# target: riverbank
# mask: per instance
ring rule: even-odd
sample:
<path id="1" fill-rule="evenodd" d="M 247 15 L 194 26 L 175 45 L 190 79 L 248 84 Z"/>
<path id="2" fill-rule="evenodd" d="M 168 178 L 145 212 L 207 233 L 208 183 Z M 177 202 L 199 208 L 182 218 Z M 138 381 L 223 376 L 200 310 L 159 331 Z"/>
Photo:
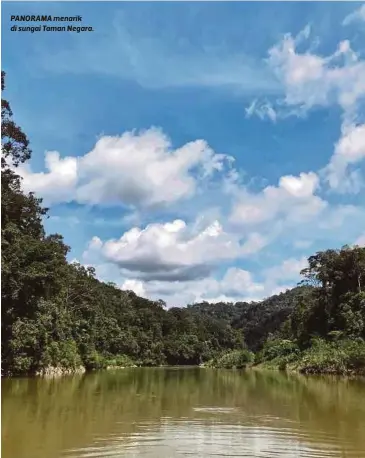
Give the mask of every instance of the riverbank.
<path id="1" fill-rule="evenodd" d="M 257 368 L 272 369 L 290 372 L 295 372 L 305 374 L 319 374 L 340 375 L 347 376 L 356 375 L 365 376 L 365 341 L 361 339 L 347 339 L 329 342 L 322 339 L 314 339 L 311 346 L 303 350 L 300 349 L 296 343 L 288 340 L 274 340 L 267 342 L 263 349 L 259 352 L 254 354 L 246 350 L 228 352 L 214 359 L 203 365 L 204 367 L 223 368 L 227 369 L 236 368 Z"/>
<path id="2" fill-rule="evenodd" d="M 229 351 L 220 354 L 210 360 L 199 365 L 203 368 L 228 369 L 264 369 L 284 371 L 293 373 L 310 374 L 321 374 L 351 376 L 365 376 L 365 340 L 357 338 L 358 339 L 346 339 L 334 341 L 328 341 L 321 339 L 313 339 L 310 347 L 302 349 L 293 341 L 280 339 L 269 340 L 259 352 L 254 353 L 246 349 Z M 124 354 L 112 357 L 104 357 L 99 354 L 95 353 L 86 362 L 86 366 L 80 363 L 66 366 L 58 365 L 49 365 L 45 367 L 24 375 L 40 377 L 58 377 L 66 375 L 80 374 L 97 370 L 116 370 L 134 367 L 158 367 L 162 365 L 146 364 L 134 361 Z M 172 367 L 181 367 L 177 365 Z M 16 374 L 7 374 L 11 376 Z"/>
<path id="3" fill-rule="evenodd" d="M 86 372 L 86 368 L 82 365 L 75 368 L 70 368 L 59 366 L 48 366 L 35 372 L 34 376 L 39 377 L 58 377 L 67 375 L 71 375 L 82 374 Z"/>
<path id="4" fill-rule="evenodd" d="M 116 370 L 139 366 L 126 355 L 104 356 L 96 352 L 92 352 L 88 357 L 83 360 L 77 354 L 77 357 L 65 358 L 63 364 L 52 362 L 43 367 L 39 367 L 32 370 L 13 373 L 9 372 L 7 373 L 2 372 L 1 376 L 6 378 L 21 377 L 37 377 L 50 378 L 81 374 L 98 370 Z"/>
<path id="5" fill-rule="evenodd" d="M 306 374 L 320 374 L 347 375 L 365 375 L 365 340 L 359 339 L 346 339 L 334 341 L 328 341 L 321 339 L 313 339 L 312 344 L 308 349 L 300 350 L 294 343 L 287 341 L 280 341 L 272 343 L 270 349 L 272 358 L 265 356 L 265 350 L 261 356 L 262 361 L 257 360 L 258 363 L 262 363 L 268 367 L 275 366 L 279 369 Z M 277 353 L 275 356 L 275 349 Z"/>
<path id="6" fill-rule="evenodd" d="M 37 371 L 33 374 L 28 374 L 31 376 L 49 378 L 56 377 L 60 377 L 70 375 L 74 375 L 83 374 L 87 372 L 92 372 L 98 369 L 91 369 L 87 370 L 84 366 L 80 366 L 76 368 L 70 368 L 59 366 L 48 366 L 48 367 L 41 369 Z M 129 365 L 125 366 L 117 365 L 109 365 L 98 370 L 119 370 L 134 367 L 134 368 L 139 366 L 135 365 Z"/>

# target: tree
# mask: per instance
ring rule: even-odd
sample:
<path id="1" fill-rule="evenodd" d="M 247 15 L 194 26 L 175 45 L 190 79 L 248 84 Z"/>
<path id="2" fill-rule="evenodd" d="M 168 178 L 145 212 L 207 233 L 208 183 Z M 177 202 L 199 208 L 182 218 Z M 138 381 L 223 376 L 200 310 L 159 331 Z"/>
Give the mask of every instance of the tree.
<path id="1" fill-rule="evenodd" d="M 324 336 L 331 332 L 341 331 L 345 335 L 354 335 L 364 336 L 365 308 L 365 296 L 363 292 L 363 286 L 365 282 L 365 248 L 344 246 L 341 250 L 328 250 L 316 253 L 308 259 L 309 266 L 302 271 L 306 281 L 317 286 L 314 292 L 314 302 L 311 308 L 311 318 L 308 322 L 308 332 Z M 321 325 L 317 326 L 321 318 Z"/>
<path id="2" fill-rule="evenodd" d="M 58 234 L 46 236 L 42 221 L 48 210 L 41 206 L 41 199 L 36 198 L 32 193 L 26 194 L 21 190 L 21 178 L 15 173 L 18 166 L 30 158 L 31 154 L 27 137 L 12 119 L 12 113 L 9 103 L 2 98 L 2 136 L 1 185 L 2 197 L 1 206 L 2 216 L 1 239 L 2 253 L 2 323 L 3 343 L 2 348 L 3 366 L 10 365 L 14 355 L 10 344 L 16 329 L 20 329 L 19 322 L 24 319 L 33 320 L 37 312 L 40 299 L 48 300 L 56 296 L 62 287 L 62 277 L 67 264 L 65 259 L 68 249 L 63 243 L 62 237 Z M 5 89 L 5 73 L 2 71 L 2 89 Z"/>

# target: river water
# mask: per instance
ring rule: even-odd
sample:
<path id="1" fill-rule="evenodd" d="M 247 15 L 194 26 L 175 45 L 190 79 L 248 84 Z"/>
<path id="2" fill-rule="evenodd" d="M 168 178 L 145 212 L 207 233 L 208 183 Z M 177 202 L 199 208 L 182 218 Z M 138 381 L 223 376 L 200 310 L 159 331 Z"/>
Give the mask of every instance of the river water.
<path id="1" fill-rule="evenodd" d="M 310 377 L 287 375 L 283 373 L 250 371 L 243 372 L 193 368 L 169 368 L 143 369 L 138 368 L 98 372 L 86 375 L 53 379 L 10 379 L 2 381 L 2 458 L 59 458 L 134 457 L 165 458 L 186 457 L 263 457 L 267 458 L 326 457 L 365 458 L 365 381 L 323 377 Z"/>

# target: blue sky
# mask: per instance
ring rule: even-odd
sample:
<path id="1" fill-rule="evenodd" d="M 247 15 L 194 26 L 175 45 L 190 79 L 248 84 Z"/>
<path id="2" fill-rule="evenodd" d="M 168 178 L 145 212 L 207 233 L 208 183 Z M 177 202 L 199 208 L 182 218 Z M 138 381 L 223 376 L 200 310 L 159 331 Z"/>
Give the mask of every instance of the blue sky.
<path id="1" fill-rule="evenodd" d="M 365 7 L 360 3 L 131 3 L 5 2 L 2 6 L 2 67 L 7 73 L 6 97 L 10 100 L 16 119 L 30 138 L 33 154 L 30 164 L 20 170 L 24 188 L 38 193 L 50 208 L 50 218 L 45 222 L 48 232 L 60 232 L 71 247 L 70 259 L 96 266 L 98 277 L 151 298 L 163 298 L 170 305 L 181 305 L 198 300 L 255 300 L 294 285 L 307 256 L 318 250 L 365 242 L 364 168 L 365 148 L 364 102 L 365 88 Z M 57 16 L 83 15 L 83 25 L 91 25 L 95 31 L 80 33 L 10 32 L 10 15 L 41 14 Z"/>

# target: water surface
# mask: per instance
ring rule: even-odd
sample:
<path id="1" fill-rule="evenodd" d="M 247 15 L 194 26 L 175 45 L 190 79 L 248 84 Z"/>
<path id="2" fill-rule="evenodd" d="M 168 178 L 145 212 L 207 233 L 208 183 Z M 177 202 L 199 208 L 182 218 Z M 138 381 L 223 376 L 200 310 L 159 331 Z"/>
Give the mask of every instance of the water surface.
<path id="1" fill-rule="evenodd" d="M 365 458 L 365 381 L 322 377 L 305 377 L 273 372 L 239 371 L 227 371 L 193 368 L 172 368 L 138 369 L 99 372 L 82 376 L 66 377 L 52 380 L 32 379 L 2 380 L 2 458 L 55 458 L 138 457 L 161 458 L 188 457 L 262 457 L 268 458 L 325 457 Z"/>

